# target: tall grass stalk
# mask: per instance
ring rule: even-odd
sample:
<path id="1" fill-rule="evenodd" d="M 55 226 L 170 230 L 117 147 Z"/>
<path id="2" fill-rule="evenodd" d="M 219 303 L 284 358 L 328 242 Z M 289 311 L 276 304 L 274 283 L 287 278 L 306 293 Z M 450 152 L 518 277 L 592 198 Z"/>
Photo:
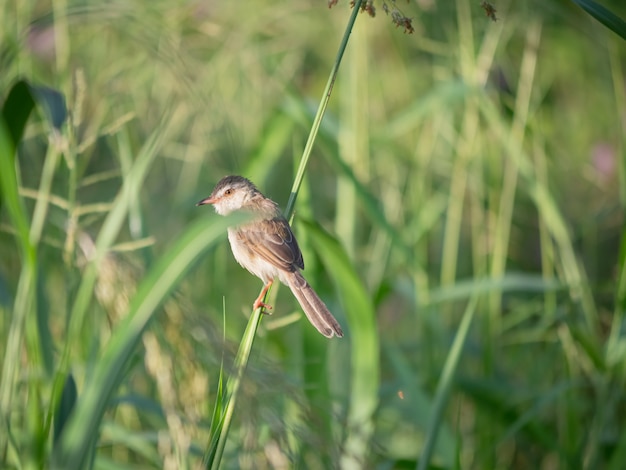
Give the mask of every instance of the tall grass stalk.
<path id="1" fill-rule="evenodd" d="M 67 336 L 55 380 L 49 416 L 53 415 L 62 392 L 63 385 L 66 381 L 69 370 L 72 352 L 80 346 L 86 317 L 88 313 L 98 275 L 98 269 L 117 237 L 124 221 L 132 204 L 155 157 L 158 149 L 166 137 L 168 118 L 164 117 L 162 121 L 162 126 L 156 129 L 144 145 L 133 166 L 128 173 L 111 211 L 109 212 L 96 240 L 95 248 L 77 291 L 70 316 Z M 75 162 L 70 169 L 70 180 L 75 181 L 76 166 Z M 74 231 L 74 227 L 69 226 L 69 230 Z"/>
<path id="2" fill-rule="evenodd" d="M 221 425 L 214 455 L 209 444 L 204 463 L 207 468 L 216 469 L 220 466 L 229 432 L 240 386 L 243 375 L 247 367 L 249 358 L 263 313 L 263 308 L 257 308 L 252 313 L 239 346 L 234 365 L 235 373 L 229 377 L 226 386 L 226 394 L 223 413 L 219 418 Z M 291 220 L 295 209 L 295 204 L 305 173 L 310 155 L 329 101 L 332 91 L 347 44 L 363 0 L 357 0 L 352 7 L 352 11 L 349 19 L 332 68 L 317 111 L 297 170 L 289 199 L 284 214 L 286 219 Z M 269 290 L 264 297 L 264 302 L 269 294 Z"/>
<path id="3" fill-rule="evenodd" d="M 426 437 L 426 441 L 416 467 L 417 470 L 426 470 L 431 460 L 437 440 L 439 429 L 443 421 L 443 416 L 448 400 L 448 398 L 454 385 L 455 375 L 472 322 L 474 316 L 478 305 L 478 295 L 473 295 L 469 300 L 448 354 L 444 364 L 434 397 L 433 406 L 433 412 L 427 430 Z"/>
<path id="4" fill-rule="evenodd" d="M 127 364 L 148 324 L 155 314 L 160 305 L 180 280 L 184 273 L 190 269 L 201 254 L 216 243 L 229 223 L 241 223 L 246 218 L 238 217 L 217 220 L 210 218 L 204 218 L 187 228 L 172 247 L 158 260 L 139 286 L 130 306 L 128 314 L 117 327 L 109 342 L 104 349 L 91 377 L 84 390 L 71 419 L 59 442 L 55 447 L 53 456 L 54 468 L 83 468 L 89 465 L 89 457 L 93 452 L 96 438 L 102 418 L 112 394 L 124 376 Z"/>
<path id="5" fill-rule="evenodd" d="M 11 320 L 4 353 L 2 372 L 0 380 L 0 460 L 5 460 L 12 430 L 10 425 L 13 402 L 17 388 L 22 342 L 24 338 L 29 352 L 28 361 L 30 367 L 39 372 L 50 371 L 44 366 L 51 363 L 51 357 L 43 358 L 48 352 L 42 351 L 41 334 L 36 313 L 37 271 L 38 262 L 37 243 L 39 237 L 37 231 L 31 231 L 23 202 L 19 195 L 20 181 L 15 162 L 16 153 L 29 117 L 36 104 L 44 111 L 57 111 L 47 107 L 45 95 L 38 94 L 38 90 L 24 81 L 18 81 L 11 89 L 3 106 L 0 121 L 0 194 L 2 203 L 7 207 L 16 231 L 15 238 L 20 252 L 22 267 L 19 276 Z M 32 405 L 28 411 L 30 420 L 31 443 L 37 455 L 28 456 L 29 465 L 36 465 L 42 442 L 34 436 L 46 435 L 36 428 L 42 421 L 42 411 L 39 405 L 41 390 L 37 383 L 29 388 L 33 396 Z M 60 113 L 61 118 L 59 124 L 64 120 L 65 108 Z M 47 173 L 41 181 L 45 190 Z M 56 133 L 54 122 L 50 122 L 52 131 Z"/>
<path id="6" fill-rule="evenodd" d="M 492 278 L 499 279 L 504 275 L 506 269 L 507 253 L 510 242 L 510 231 L 512 223 L 519 174 L 517 165 L 510 161 L 506 161 L 502 183 L 502 191 L 499 203 L 499 210 L 493 235 L 494 243 L 490 273 Z M 525 130 L 526 130 L 537 59 L 537 50 L 540 42 L 541 26 L 538 22 L 534 22 L 528 28 L 526 45 L 520 66 L 520 75 L 514 111 L 514 118 L 510 136 L 514 145 L 519 146 L 523 145 Z M 490 298 L 490 321 L 492 330 L 488 337 L 496 337 L 494 333 L 500 329 L 499 324 L 502 293 L 496 291 Z"/>

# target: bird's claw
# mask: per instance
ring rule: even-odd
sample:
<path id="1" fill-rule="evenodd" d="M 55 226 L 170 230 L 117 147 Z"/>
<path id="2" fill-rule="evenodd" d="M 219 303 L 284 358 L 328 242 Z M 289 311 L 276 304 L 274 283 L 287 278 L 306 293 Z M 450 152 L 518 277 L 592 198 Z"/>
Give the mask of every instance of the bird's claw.
<path id="1" fill-rule="evenodd" d="M 274 308 L 269 304 L 267 304 L 259 300 L 254 303 L 253 308 L 255 310 L 259 308 L 263 309 L 262 310 L 262 313 L 271 314 L 271 310 Z"/>

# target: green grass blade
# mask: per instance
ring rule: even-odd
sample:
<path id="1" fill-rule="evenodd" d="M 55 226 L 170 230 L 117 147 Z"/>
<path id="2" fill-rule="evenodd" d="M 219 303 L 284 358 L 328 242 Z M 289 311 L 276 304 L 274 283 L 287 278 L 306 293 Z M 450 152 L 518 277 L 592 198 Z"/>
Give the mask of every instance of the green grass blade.
<path id="1" fill-rule="evenodd" d="M 175 244 L 158 260 L 139 286 L 130 306 L 128 316 L 118 325 L 95 367 L 92 378 L 87 383 L 78 401 L 74 412 L 53 452 L 53 468 L 63 469 L 72 468 L 84 468 L 91 453 L 98 434 L 103 415 L 117 386 L 124 376 L 128 362 L 134 352 L 143 332 L 161 304 L 175 287 L 185 273 L 189 270 L 202 254 L 222 238 L 227 226 L 234 223 L 241 222 L 242 218 L 217 218 L 207 217 L 199 220 L 188 228 L 177 240 Z"/>
<path id="2" fill-rule="evenodd" d="M 426 440 L 423 451 L 418 462 L 417 470 L 425 470 L 428 466 L 434 453 L 436 443 L 439 429 L 444 419 L 444 414 L 450 393 L 454 384 L 454 379 L 457 367 L 459 363 L 465 342 L 468 336 L 470 328 L 477 306 L 478 296 L 474 295 L 469 301 L 463 316 L 451 348 L 447 356 L 441 376 L 435 394 L 433 415 L 428 428 Z"/>
<path id="3" fill-rule="evenodd" d="M 351 356 L 350 395 L 347 426 L 349 431 L 345 438 L 341 463 L 341 468 L 359 468 L 359 462 L 366 462 L 371 448 L 370 440 L 374 429 L 373 417 L 378 405 L 378 394 L 380 370 L 379 357 L 379 343 L 373 303 L 370 296 L 345 252 L 338 241 L 322 230 L 319 225 L 307 222 L 303 223 L 310 238 L 337 290 L 348 319 Z"/>
<path id="4" fill-rule="evenodd" d="M 221 435 L 224 424 L 225 409 L 224 405 L 225 391 L 223 384 L 224 379 L 223 366 L 223 362 L 220 370 L 216 394 L 216 399 L 210 425 L 210 433 L 209 444 L 203 457 L 203 466 L 206 468 L 210 468 L 212 462 L 216 461 L 216 456 L 218 448 L 219 436 Z"/>
<path id="5" fill-rule="evenodd" d="M 521 414 L 511 402 L 515 400 L 515 393 L 520 391 L 518 386 L 508 383 L 500 382 L 495 379 L 491 380 L 471 379 L 463 377 L 456 381 L 459 390 L 466 396 L 470 398 L 492 417 L 494 424 L 499 421 L 507 427 L 493 446 L 500 445 L 516 433 L 520 433 L 528 440 L 546 449 L 550 452 L 557 452 L 566 457 L 564 450 L 560 448 L 556 439 L 541 423 L 539 419 L 534 419 L 542 408 L 553 406 L 560 401 L 564 399 L 564 395 L 569 391 L 575 388 L 575 384 L 569 383 L 559 383 L 550 390 L 540 395 L 533 406 L 526 407 Z"/>
<path id="6" fill-rule="evenodd" d="M 167 118 L 163 118 L 161 127 L 157 128 L 146 141 L 132 167 L 128 172 L 121 189 L 114 203 L 113 208 L 108 214 L 96 241 L 96 248 L 93 259 L 86 270 L 76 296 L 72 310 L 67 344 L 62 361 L 62 370 L 68 359 L 68 355 L 73 343 L 79 336 L 90 301 L 97 276 L 97 267 L 115 241 L 124 222 L 131 206 L 136 199 L 148 171 L 157 154 L 158 150 L 165 139 Z"/>
<path id="7" fill-rule="evenodd" d="M 234 363 L 235 373 L 229 377 L 226 387 L 226 403 L 223 417 L 223 421 L 216 447 L 214 460 L 211 462 L 206 462 L 211 466 L 209 468 L 216 470 L 220 468 L 222 458 L 229 432 L 241 382 L 247 366 L 249 358 L 256 334 L 262 315 L 262 309 L 258 308 L 253 313 L 244 332 Z"/>
<path id="8" fill-rule="evenodd" d="M 527 186 L 526 190 L 533 200 L 546 228 L 554 239 L 560 253 L 560 261 L 562 265 L 563 276 L 571 289 L 572 296 L 580 305 L 590 330 L 597 331 L 598 325 L 597 308 L 588 283 L 586 273 L 578 259 L 568 225 L 562 212 L 559 208 L 549 189 L 534 177 L 533 164 L 525 151 L 510 137 L 510 131 L 506 129 L 494 105 L 488 99 L 479 100 L 481 112 L 493 131 L 492 135 L 507 151 L 509 156 L 516 165 Z"/>
<path id="9" fill-rule="evenodd" d="M 606 361 L 611 366 L 619 368 L 623 368 L 626 360 L 626 336 L 624 326 L 626 311 L 626 231 L 623 231 L 621 238 L 619 261 L 619 273 L 617 273 L 617 277 L 615 297 L 615 308 L 609 337 L 606 344 Z"/>
<path id="10" fill-rule="evenodd" d="M 351 168 L 334 152 L 329 152 L 331 163 L 338 170 L 339 174 L 343 175 L 353 186 L 358 199 L 362 207 L 368 216 L 375 225 L 386 232 L 392 241 L 392 246 L 403 254 L 412 263 L 414 254 L 407 244 L 398 230 L 388 220 L 380 206 L 380 202 L 377 199 L 358 179 Z"/>
<path id="11" fill-rule="evenodd" d="M 608 470 L 621 470 L 626 460 L 626 433 L 621 433 L 618 441 L 616 445 L 616 448 L 613 452 L 608 464 L 606 468 Z"/>
<path id="12" fill-rule="evenodd" d="M 54 418 L 54 434 L 53 439 L 55 444 L 57 442 L 75 406 L 77 399 L 77 388 L 72 374 L 69 374 L 66 380 Z"/>
<path id="13" fill-rule="evenodd" d="M 409 359 L 397 345 L 392 342 L 384 343 L 383 350 L 398 378 L 399 388 L 403 393 L 406 406 L 401 410 L 405 413 L 404 417 L 409 419 L 420 429 L 426 429 L 433 420 L 433 414 L 435 410 L 433 399 L 428 391 L 416 376 L 415 371 L 411 364 Z M 453 468 L 453 458 L 456 446 L 454 434 L 448 424 L 442 421 L 439 431 L 438 439 L 435 444 L 436 455 L 446 467 Z"/>
<path id="14" fill-rule="evenodd" d="M 289 199 L 285 211 L 285 218 L 290 219 L 295 208 L 295 202 L 305 173 L 309 158 L 328 104 L 341 62 L 354 24 L 363 0 L 356 0 L 352 7 L 352 11 L 341 42 L 338 51 L 335 61 L 325 88 L 312 125 L 294 181 Z"/>
<path id="15" fill-rule="evenodd" d="M 216 394 L 216 398 L 210 425 L 210 433 L 209 444 L 203 456 L 203 467 L 210 468 L 211 463 L 215 461 L 219 437 L 222 433 L 224 421 L 225 409 L 224 404 L 225 400 L 224 377 L 224 355 L 222 355 L 219 372 Z M 226 328 L 226 308 L 223 304 L 223 329 L 224 335 L 223 340 L 225 345 L 226 338 L 225 336 Z"/>
<path id="16" fill-rule="evenodd" d="M 31 295 L 33 294 L 36 283 L 35 274 L 35 253 L 28 236 L 28 227 L 22 202 L 18 194 L 18 184 L 14 166 L 15 147 L 4 120 L 0 120 L 0 181 L 3 199 L 6 204 L 18 234 L 17 239 L 21 249 L 24 263 L 20 276 L 14 304 L 12 318 L 7 336 L 3 358 L 2 375 L 0 379 L 0 460 L 4 461 L 9 433 L 8 416 L 12 407 L 12 402 L 15 391 L 16 372 L 20 361 L 20 349 L 23 338 L 25 321 L 32 309 Z"/>
<path id="17" fill-rule="evenodd" d="M 263 131 L 263 138 L 259 146 L 252 151 L 245 168 L 242 174 L 249 175 L 252 180 L 260 183 L 266 180 L 268 175 L 272 172 L 282 155 L 285 148 L 290 144 L 293 133 L 294 123 L 292 119 L 282 111 L 277 111 L 269 120 Z"/>
<path id="18" fill-rule="evenodd" d="M 58 130 L 66 118 L 66 112 L 63 95 L 51 89 L 31 86 L 26 81 L 19 81 L 11 89 L 3 105 L 0 117 L 0 205 L 5 203 L 16 232 L 16 238 L 21 254 L 22 268 L 20 274 L 9 333 L 5 349 L 0 386 L 0 429 L 7 432 L 0 432 L 0 460 L 4 460 L 7 442 L 5 437 L 9 435 L 8 414 L 12 407 L 17 368 L 20 363 L 20 349 L 24 334 L 26 341 L 29 361 L 37 371 L 42 367 L 46 370 L 51 371 L 50 356 L 43 357 L 41 338 L 47 338 L 46 334 L 41 334 L 39 329 L 45 327 L 36 311 L 37 285 L 37 254 L 36 245 L 30 235 L 30 226 L 23 202 L 19 195 L 20 182 L 15 164 L 15 155 L 29 117 L 36 104 L 45 111 L 54 129 Z M 41 394 L 37 386 L 33 390 L 32 400 L 39 400 Z M 42 416 L 33 417 L 31 412 L 31 425 L 42 422 Z M 30 410 L 42 411 L 39 406 Z"/>
<path id="19" fill-rule="evenodd" d="M 133 201 L 137 200 L 137 195 L 141 188 L 146 175 L 166 135 L 166 126 L 168 119 L 164 116 L 160 125 L 146 141 L 125 179 L 121 189 L 117 196 L 112 209 L 108 214 L 103 224 L 96 241 L 95 252 L 84 272 L 71 311 L 68 332 L 53 389 L 53 397 L 49 416 L 52 416 L 57 400 L 69 369 L 71 353 L 81 341 L 81 333 L 92 297 L 98 273 L 98 267 L 101 261 L 115 241 L 127 215 Z"/>
<path id="20" fill-rule="evenodd" d="M 608 9 L 600 4 L 592 0 L 571 0 L 609 29 L 619 35 L 622 39 L 626 39 L 626 22 Z"/>
<path id="21" fill-rule="evenodd" d="M 433 305 L 448 301 L 461 300 L 468 298 L 472 295 L 483 294 L 488 294 L 495 291 L 501 291 L 505 293 L 523 292 L 530 293 L 557 292 L 566 290 L 567 286 L 556 280 L 546 281 L 539 275 L 528 274 L 511 272 L 499 279 L 485 278 L 480 278 L 465 280 L 459 280 L 454 285 L 440 287 L 432 290 L 429 299 L 428 305 Z"/>
<path id="22" fill-rule="evenodd" d="M 36 200 L 30 225 L 29 235 L 31 244 L 37 248 L 40 244 L 45 221 L 49 211 L 51 188 L 58 160 L 61 155 L 57 143 L 61 139 L 55 138 L 50 139 L 42 171 L 37 200 Z M 36 312 L 37 328 L 41 352 L 42 364 L 48 378 L 54 375 L 54 362 L 56 353 L 49 325 L 49 311 L 50 307 L 45 290 L 46 279 L 42 275 L 42 270 L 38 268 Z"/>
<path id="23" fill-rule="evenodd" d="M 346 178 L 353 187 L 358 200 L 361 206 L 374 225 L 383 229 L 392 241 L 394 249 L 401 251 L 404 256 L 412 261 L 414 253 L 409 247 L 398 229 L 391 224 L 385 215 L 378 198 L 374 196 L 355 174 L 354 170 L 342 159 L 335 149 L 337 137 L 334 127 L 328 126 L 322 126 L 320 136 L 320 146 L 338 174 Z M 309 111 L 304 101 L 290 97 L 285 106 L 286 112 L 303 126 L 308 122 Z"/>
<path id="24" fill-rule="evenodd" d="M 237 353 L 235 364 L 235 375 L 230 377 L 227 384 L 226 397 L 226 405 L 223 425 L 218 441 L 214 461 L 205 463 L 210 464 L 210 468 L 219 468 L 227 438 L 242 376 L 245 371 L 258 327 L 262 317 L 261 308 L 254 311 L 249 320 Z M 342 39 L 334 65 L 332 69 L 313 123 L 294 181 L 289 199 L 284 214 L 289 221 L 295 209 L 295 202 L 306 170 L 307 164 L 325 112 L 345 49 L 353 26 L 363 0 L 357 0 L 355 4 Z M 269 290 L 264 299 L 268 298 Z"/>
<path id="25" fill-rule="evenodd" d="M 390 120 L 383 131 L 383 135 L 398 138 L 403 135 L 412 132 L 419 127 L 420 123 L 427 119 L 431 119 L 443 108 L 460 108 L 472 94 L 476 94 L 476 89 L 468 85 L 465 81 L 459 80 L 451 80 L 435 85 L 424 97 L 420 97 L 416 99 L 409 105 Z"/>
<path id="26" fill-rule="evenodd" d="M 81 343 L 83 325 L 91 302 L 98 273 L 98 267 L 101 261 L 115 241 L 133 202 L 136 201 L 146 175 L 156 157 L 157 152 L 166 136 L 168 119 L 166 115 L 161 121 L 160 125 L 145 142 L 132 167 L 128 172 L 121 189 L 117 196 L 112 209 L 108 214 L 99 233 L 95 246 L 95 252 L 84 272 L 73 303 L 69 321 L 68 332 L 63 351 L 57 370 L 52 392 L 47 427 L 51 426 L 50 421 L 58 405 L 58 401 L 70 367 L 71 352 Z"/>
<path id="27" fill-rule="evenodd" d="M 0 122 L 0 204 L 6 204 L 17 233 L 18 241 L 22 243 L 22 250 L 33 251 L 28 234 L 29 226 L 24 208 L 18 192 L 19 183 L 15 168 L 15 154 L 30 115 L 35 106 L 36 102 L 29 86 L 25 81 L 19 81 L 11 89 L 3 105 Z"/>

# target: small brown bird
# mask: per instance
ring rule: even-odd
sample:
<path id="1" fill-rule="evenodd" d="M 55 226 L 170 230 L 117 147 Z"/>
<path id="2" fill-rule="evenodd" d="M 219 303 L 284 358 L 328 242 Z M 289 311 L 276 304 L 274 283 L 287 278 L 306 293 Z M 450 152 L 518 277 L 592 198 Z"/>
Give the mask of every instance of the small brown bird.
<path id="1" fill-rule="evenodd" d="M 289 287 L 300 304 L 309 321 L 323 335 L 330 338 L 334 335 L 342 338 L 343 334 L 341 327 L 323 302 L 300 273 L 300 269 L 304 269 L 303 257 L 296 240 L 287 221 L 282 215 L 277 203 L 264 196 L 250 180 L 240 176 L 226 176 L 219 181 L 209 197 L 199 201 L 197 205 L 212 204 L 219 215 L 227 215 L 236 211 L 244 211 L 253 215 L 253 220 L 242 225 L 228 228 L 228 237 L 234 257 L 240 265 L 262 280 L 265 286 L 253 305 L 254 309 L 261 307 L 272 308 L 261 301 L 276 278 Z"/>

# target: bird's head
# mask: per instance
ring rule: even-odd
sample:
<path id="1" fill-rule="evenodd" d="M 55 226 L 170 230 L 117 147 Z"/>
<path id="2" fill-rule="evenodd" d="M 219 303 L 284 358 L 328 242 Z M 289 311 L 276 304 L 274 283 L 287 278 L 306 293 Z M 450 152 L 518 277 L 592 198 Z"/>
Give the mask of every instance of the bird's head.
<path id="1" fill-rule="evenodd" d="M 233 175 L 224 177 L 217 183 L 210 196 L 198 202 L 197 206 L 208 204 L 213 205 L 217 213 L 224 216 L 246 207 L 250 200 L 260 193 L 254 184 L 246 178 L 239 176 Z"/>

